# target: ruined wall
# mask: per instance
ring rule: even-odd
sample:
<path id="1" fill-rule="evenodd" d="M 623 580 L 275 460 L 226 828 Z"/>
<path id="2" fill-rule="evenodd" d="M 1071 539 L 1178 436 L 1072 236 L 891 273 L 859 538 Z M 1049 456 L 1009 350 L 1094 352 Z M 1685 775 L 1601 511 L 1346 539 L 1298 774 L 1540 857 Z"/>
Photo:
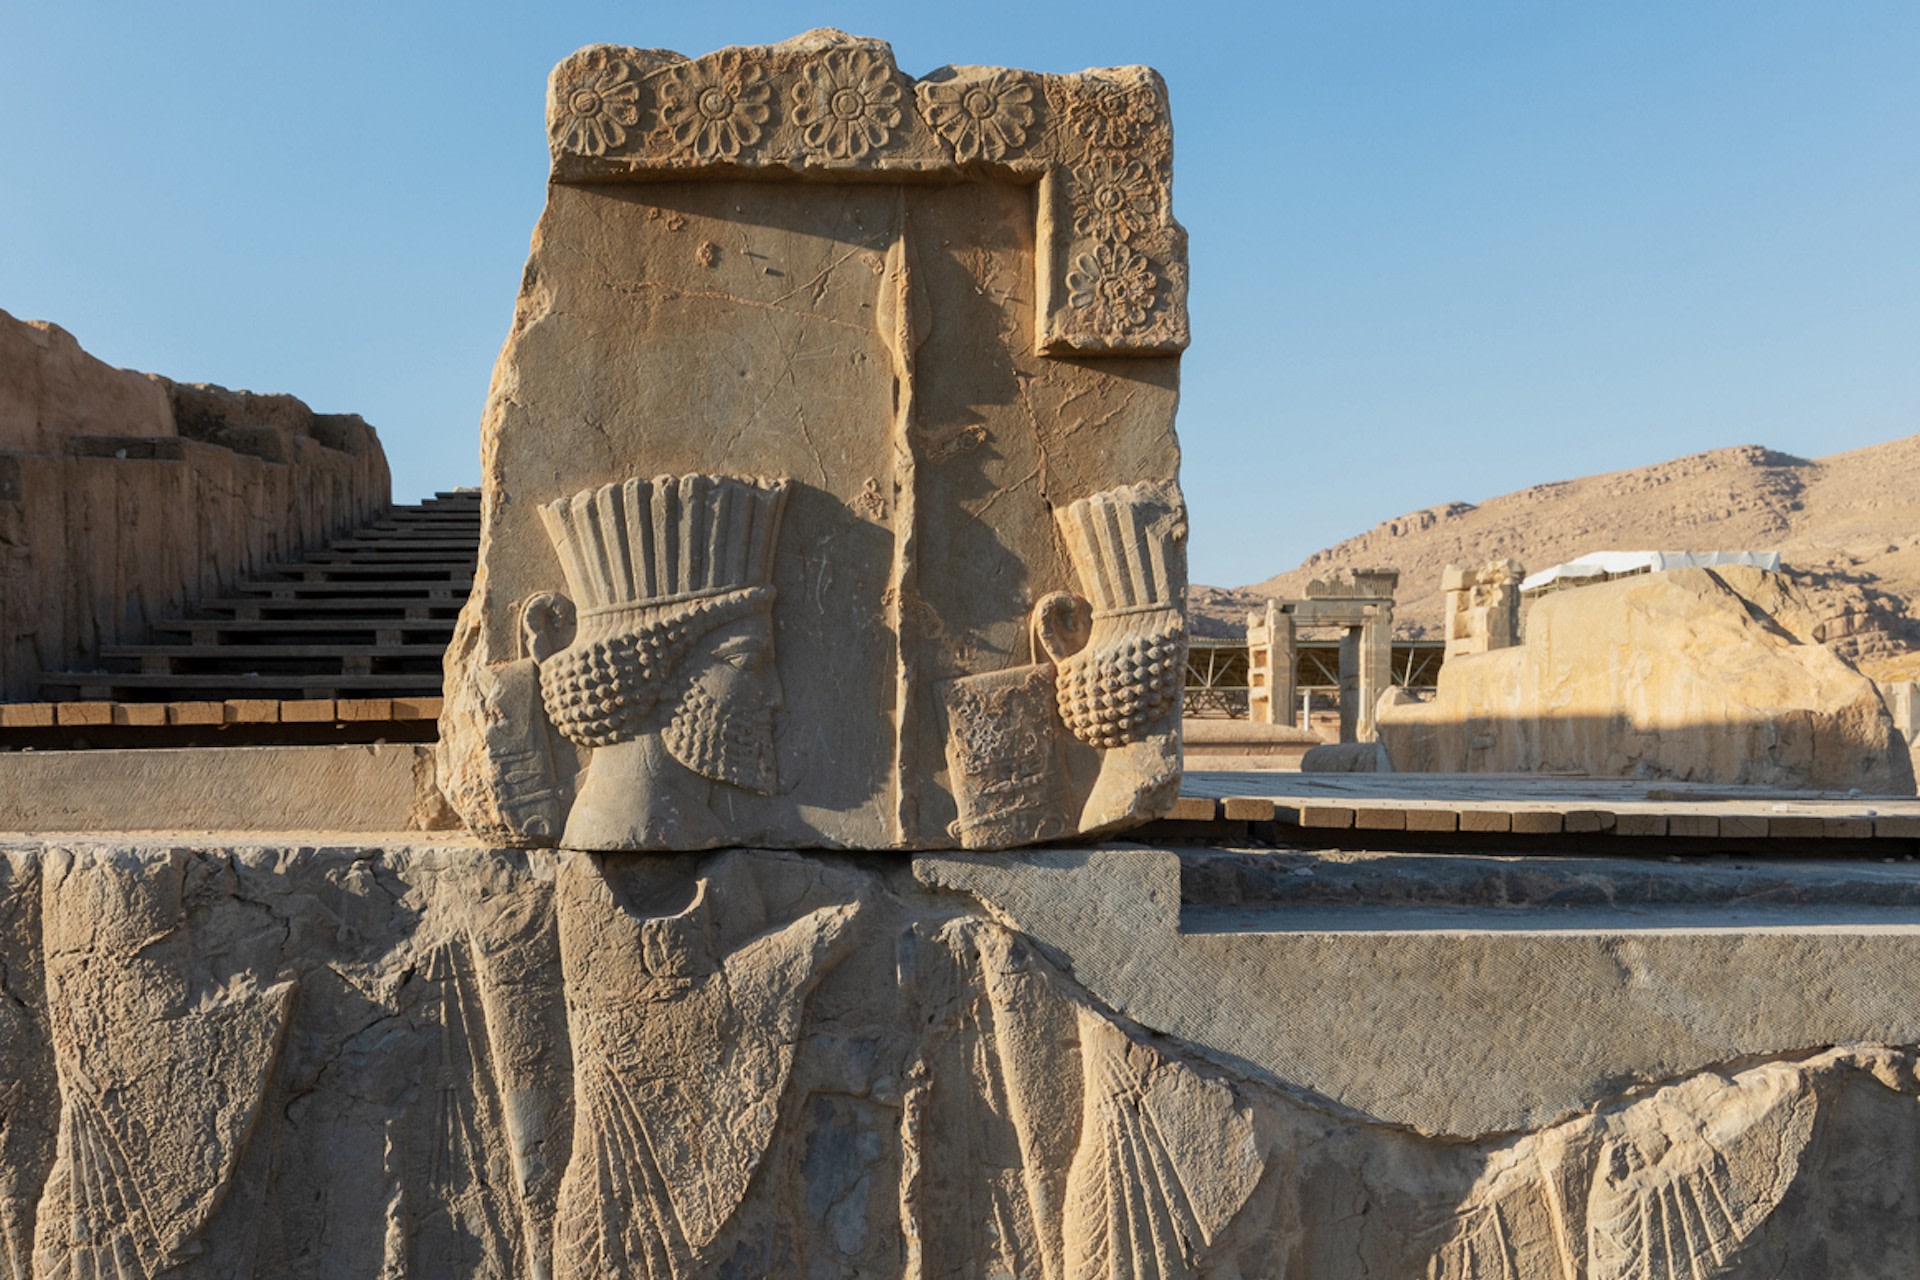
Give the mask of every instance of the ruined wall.
<path id="1" fill-rule="evenodd" d="M 183 613 L 190 602 L 376 516 L 390 502 L 390 476 L 374 430 L 356 416 L 315 414 L 295 398 L 172 383 L 164 378 L 112 368 L 88 355 L 57 325 L 18 321 L 0 311 L 0 700 L 30 699 L 41 670 L 86 669 L 102 644 L 140 641 L 150 621 Z"/>
<path id="2" fill-rule="evenodd" d="M 1529 609 L 1522 645 L 1448 658 L 1429 701 L 1395 690 L 1379 705 L 1380 733 L 1396 770 L 1406 772 L 1564 773 L 1912 795 L 1915 783 L 1906 747 L 1874 683 L 1817 638 L 1816 617 L 1788 578 L 1739 565 L 1646 574 L 1544 596 Z"/>
<path id="3" fill-rule="evenodd" d="M 1660 927 L 1610 907 L 1516 931 L 1465 900 L 1539 906 L 1529 874 L 1476 858 L 1464 874 L 1381 867 L 1398 892 L 1457 899 L 1446 928 L 1428 928 L 1382 899 L 1374 926 L 1327 912 L 1365 876 L 1330 859 L 1117 847 L 908 859 L 753 852 L 643 857 L 519 851 L 464 842 L 342 846 L 14 840 L 0 857 L 0 1277 L 831 1277 L 1572 1277 L 1905 1275 L 1920 1250 L 1920 1022 L 1905 994 L 1920 980 L 1919 877 L 1882 867 L 1761 877 L 1587 862 L 1569 874 L 1594 900 L 1659 899 Z"/>

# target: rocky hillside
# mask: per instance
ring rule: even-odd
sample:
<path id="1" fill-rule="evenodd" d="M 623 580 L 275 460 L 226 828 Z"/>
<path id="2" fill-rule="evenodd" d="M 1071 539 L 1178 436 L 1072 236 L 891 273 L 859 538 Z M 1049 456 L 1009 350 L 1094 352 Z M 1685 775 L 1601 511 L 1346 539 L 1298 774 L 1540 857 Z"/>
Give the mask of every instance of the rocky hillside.
<path id="1" fill-rule="evenodd" d="M 1811 461 L 1751 445 L 1707 452 L 1644 468 L 1540 485 L 1475 504 L 1453 502 L 1404 515 L 1309 557 L 1297 569 L 1233 590 L 1196 586 L 1192 593 L 1198 631 L 1217 634 L 1243 626 L 1245 611 L 1263 597 L 1300 595 L 1308 581 L 1336 570 L 1378 566 L 1402 571 L 1399 615 L 1405 635 L 1437 635 L 1441 613 L 1440 577 L 1447 563 L 1470 565 L 1509 555 L 1533 571 L 1598 550 L 1777 550 L 1818 611 L 1820 638 L 1872 670 L 1903 666 L 1901 656 L 1920 648 L 1920 618 L 1908 606 L 1920 597 L 1920 435 Z"/>

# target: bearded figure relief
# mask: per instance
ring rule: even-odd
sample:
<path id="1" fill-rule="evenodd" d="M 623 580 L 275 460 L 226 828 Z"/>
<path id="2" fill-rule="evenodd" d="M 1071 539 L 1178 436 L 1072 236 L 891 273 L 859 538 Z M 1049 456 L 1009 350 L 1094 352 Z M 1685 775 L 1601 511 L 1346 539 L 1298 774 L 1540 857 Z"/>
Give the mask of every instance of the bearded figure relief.
<path id="1" fill-rule="evenodd" d="M 634 479 L 589 489 L 539 509 L 565 573 L 572 601 L 537 596 L 524 609 L 528 619 L 578 617 L 569 643 L 557 627 L 532 632 L 546 714 L 562 735 L 591 753 L 561 838 L 566 847 L 603 850 L 715 847 L 728 841 L 711 808 L 717 786 L 771 795 L 777 786 L 772 719 L 784 699 L 772 656 L 773 556 L 788 490 L 788 480 L 691 475 Z"/>

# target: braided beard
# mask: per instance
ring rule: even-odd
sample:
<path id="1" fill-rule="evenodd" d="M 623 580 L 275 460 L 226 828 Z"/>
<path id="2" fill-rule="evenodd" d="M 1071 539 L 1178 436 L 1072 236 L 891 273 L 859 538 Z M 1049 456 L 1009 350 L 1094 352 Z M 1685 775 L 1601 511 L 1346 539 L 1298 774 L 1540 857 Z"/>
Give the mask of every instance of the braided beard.
<path id="1" fill-rule="evenodd" d="M 773 749 L 773 711 L 767 708 L 735 709 L 697 685 L 691 688 L 662 732 L 662 741 L 674 759 L 699 775 L 762 794 L 773 794 L 778 782 Z"/>

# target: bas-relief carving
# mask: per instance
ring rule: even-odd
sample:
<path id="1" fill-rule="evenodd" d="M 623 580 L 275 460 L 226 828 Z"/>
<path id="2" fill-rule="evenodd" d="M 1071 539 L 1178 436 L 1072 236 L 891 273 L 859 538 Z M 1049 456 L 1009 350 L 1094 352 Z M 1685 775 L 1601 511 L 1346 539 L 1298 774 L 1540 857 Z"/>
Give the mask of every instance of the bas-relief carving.
<path id="1" fill-rule="evenodd" d="M 727 49 L 700 59 L 607 45 L 581 51 L 555 69 L 547 106 L 555 179 L 485 428 L 487 526 L 477 584 L 449 654 L 441 787 L 476 834 L 583 849 L 698 849 L 733 844 L 872 848 L 993 847 L 1119 828 L 1157 815 L 1175 798 L 1185 530 L 1172 429 L 1174 357 L 1185 344 L 1183 235 L 1170 216 L 1171 137 L 1163 85 L 1140 67 L 1062 76 L 957 66 L 911 81 L 881 43 L 823 30 L 777 46 Z M 722 500 L 745 512 L 744 484 L 769 504 L 751 574 L 678 592 L 667 579 L 702 568 Z M 656 527 L 663 580 L 649 585 L 619 578 Z M 1060 625 L 1063 592 L 1091 619 L 1091 634 Z M 669 546 L 682 520 L 704 525 Z"/>
<path id="2" fill-rule="evenodd" d="M 562 1186 L 554 1229 L 557 1277 L 701 1275 L 698 1261 L 736 1212 L 772 1138 L 811 988 L 847 949 L 857 903 L 844 901 L 816 907 L 785 923 L 768 921 L 750 855 L 725 855 L 692 885 L 692 901 L 667 915 L 637 915 L 619 897 L 623 888 L 585 857 L 562 862 L 556 887 L 561 951 L 575 1054 L 573 1158 Z M 656 878 L 670 894 L 677 886 L 669 873 Z"/>
<path id="3" fill-rule="evenodd" d="M 295 983 L 263 980 L 256 972 L 223 973 L 194 949 L 196 940 L 182 919 L 187 877 L 206 868 L 178 855 L 152 861 L 106 853 L 97 857 L 52 855 L 45 865 L 41 920 L 49 1029 L 60 1094 L 56 1159 L 41 1196 L 34 1244 L 35 1276 L 158 1275 L 199 1251 L 195 1240 L 228 1192 L 278 1063 Z"/>
<path id="4" fill-rule="evenodd" d="M 8 959 L 9 1002 L 50 1015 L 27 1039 L 50 1044 L 54 1072 L 18 1076 L 0 1124 L 58 1116 L 57 1153 L 44 1163 L 6 1127 L 8 1276 L 719 1276 L 842 1274 L 1197 1277 L 1409 1275 L 1593 1280 L 1762 1275 L 1905 1275 L 1920 1241 L 1920 1085 L 1912 1046 L 1852 1046 L 1727 1065 L 1639 1088 L 1532 1131 L 1436 1140 L 1237 1074 L 1093 1001 L 1055 957 L 1004 925 L 857 863 L 734 851 L 698 860 L 455 849 L 109 850 L 97 846 L 44 852 L 45 883 L 9 882 L 8 911 L 32 893 L 43 913 Z"/>
<path id="5" fill-rule="evenodd" d="M 1044 244 L 1038 285 L 1038 340 L 1043 350 L 1103 354 L 1181 350 L 1187 345 L 1185 236 L 1170 212 L 1171 134 L 1164 83 L 1143 66 L 1049 76 L 989 67 L 945 67 L 915 82 L 900 73 L 885 43 L 822 29 L 778 45 L 729 48 L 694 60 L 661 51 L 597 45 L 574 54 L 554 69 L 547 114 L 556 177 L 570 181 L 655 176 L 719 165 L 813 173 L 936 174 L 953 171 L 1039 183 Z"/>
<path id="6" fill-rule="evenodd" d="M 1881 1095 L 1867 1107 L 1901 1098 L 1900 1111 L 1914 1107 L 1913 1052 L 1866 1048 L 1827 1051 L 1796 1061 L 1777 1061 L 1730 1073 L 1704 1073 L 1603 1109 L 1597 1115 L 1512 1140 L 1486 1156 L 1486 1171 L 1439 1233 L 1443 1238 L 1426 1272 L 1434 1280 L 1490 1280 L 1564 1274 L 1596 1280 L 1649 1280 L 1676 1276 L 1882 1274 L 1872 1268 L 1856 1272 L 1841 1262 L 1858 1252 L 1843 1241 L 1807 1240 L 1810 1221 L 1792 1225 L 1775 1220 L 1792 1199 L 1819 1199 L 1814 1168 L 1830 1160 L 1859 1119 L 1835 1114 L 1860 1108 L 1862 1093 Z M 1913 1191 L 1903 1187 L 1889 1199 L 1907 1200 Z"/>
<path id="7" fill-rule="evenodd" d="M 1056 516 L 1083 595 L 1057 590 L 1034 605 L 1030 646 L 1040 660 L 1020 667 L 948 680 L 939 689 L 946 716 L 949 776 L 960 813 L 952 829 L 964 848 L 999 848 L 1109 827 L 1150 813 L 1170 800 L 1180 775 L 1176 755 L 1154 733 L 1177 715 L 1187 642 L 1182 610 L 1185 512 L 1173 487 L 1139 483 L 1067 504 Z M 1092 787 L 1075 787 L 1070 742 L 1096 749 Z"/>
<path id="8" fill-rule="evenodd" d="M 56 1072 L 47 1019 L 43 952 L 40 947 L 42 860 L 29 853 L 10 851 L 0 857 L 0 1278 L 24 1280 L 32 1274 L 34 1202 L 55 1161 L 58 1126 Z"/>
<path id="9" fill-rule="evenodd" d="M 563 736 L 591 753 L 562 837 L 568 847 L 609 850 L 713 846 L 726 843 L 728 831 L 711 807 L 714 783 L 766 794 L 776 790 L 772 717 L 782 704 L 772 635 L 773 558 L 790 482 L 704 476 L 664 476 L 603 486 L 545 505 L 540 512 L 564 568 L 573 600 L 535 599 L 528 611 L 549 623 L 533 643 L 547 717 Z M 568 644 L 559 619 L 575 618 Z"/>

